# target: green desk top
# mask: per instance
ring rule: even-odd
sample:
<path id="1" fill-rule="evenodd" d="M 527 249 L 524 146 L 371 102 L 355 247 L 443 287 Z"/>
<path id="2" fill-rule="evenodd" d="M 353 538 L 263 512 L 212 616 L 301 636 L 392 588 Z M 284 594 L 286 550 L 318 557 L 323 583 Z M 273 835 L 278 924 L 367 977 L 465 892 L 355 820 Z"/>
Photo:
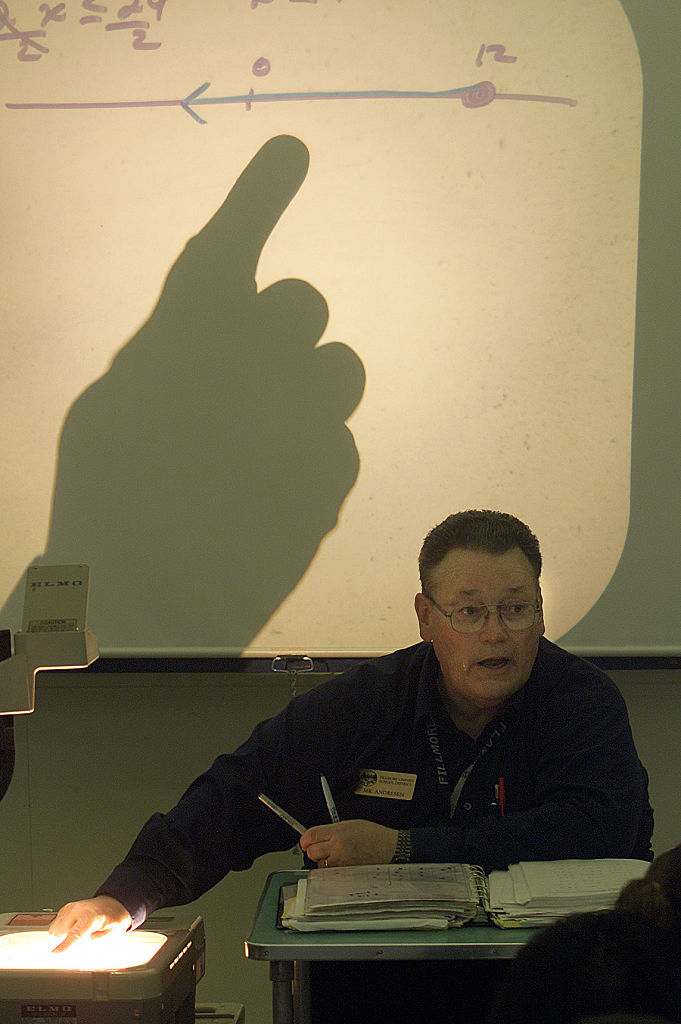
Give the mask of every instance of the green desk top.
<path id="1" fill-rule="evenodd" d="M 301 933 L 289 931 L 277 926 L 280 890 L 283 885 L 295 883 L 305 871 L 274 872 L 267 879 L 249 936 L 245 939 L 245 954 L 247 958 L 273 961 L 306 960 L 441 959 L 485 959 L 512 958 L 537 930 L 528 928 L 502 929 L 494 926 L 476 923 L 445 930 L 420 931 L 323 932 Z"/>

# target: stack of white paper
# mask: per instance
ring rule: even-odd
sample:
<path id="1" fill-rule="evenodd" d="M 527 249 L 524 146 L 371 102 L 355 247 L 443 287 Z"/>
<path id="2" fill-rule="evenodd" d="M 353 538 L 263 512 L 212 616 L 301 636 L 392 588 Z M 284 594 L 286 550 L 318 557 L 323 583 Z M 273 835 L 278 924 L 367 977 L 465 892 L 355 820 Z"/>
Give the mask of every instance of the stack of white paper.
<path id="1" fill-rule="evenodd" d="M 649 862 L 635 859 L 606 858 L 590 860 L 570 860 L 526 862 L 511 865 L 507 871 L 492 871 L 489 876 L 489 912 L 493 920 L 502 927 L 543 925 L 571 913 L 608 909 L 613 906 L 623 886 L 632 879 L 642 877 L 650 867 Z"/>
<path id="2" fill-rule="evenodd" d="M 481 905 L 481 894 L 484 878 L 479 869 L 464 864 L 388 864 L 314 870 L 298 882 L 295 896 L 286 902 L 281 922 L 287 927 L 300 931 L 337 930 L 442 929 L 459 925 L 474 918 Z"/>

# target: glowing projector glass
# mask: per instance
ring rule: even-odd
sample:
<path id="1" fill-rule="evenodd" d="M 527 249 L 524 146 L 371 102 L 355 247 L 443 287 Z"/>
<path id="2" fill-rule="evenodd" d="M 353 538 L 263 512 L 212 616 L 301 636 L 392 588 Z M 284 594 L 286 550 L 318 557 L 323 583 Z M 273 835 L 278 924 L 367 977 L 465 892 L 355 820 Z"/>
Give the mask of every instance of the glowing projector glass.
<path id="1" fill-rule="evenodd" d="M 54 913 L 0 913 L 0 1024 L 98 1024 L 194 1024 L 195 988 L 205 969 L 205 938 L 202 918 L 180 911 L 170 910 L 154 914 L 141 928 L 128 933 L 87 940 L 75 944 L 63 953 L 54 953 L 55 939 L 47 932 Z"/>
<path id="2" fill-rule="evenodd" d="M 119 970 L 145 965 L 167 940 L 167 936 L 154 931 L 134 932 L 121 935 L 114 935 L 87 941 L 74 946 L 62 953 L 52 953 L 57 941 L 45 931 L 27 931 L 0 936 L 0 970 L 7 969 L 78 971 Z"/>

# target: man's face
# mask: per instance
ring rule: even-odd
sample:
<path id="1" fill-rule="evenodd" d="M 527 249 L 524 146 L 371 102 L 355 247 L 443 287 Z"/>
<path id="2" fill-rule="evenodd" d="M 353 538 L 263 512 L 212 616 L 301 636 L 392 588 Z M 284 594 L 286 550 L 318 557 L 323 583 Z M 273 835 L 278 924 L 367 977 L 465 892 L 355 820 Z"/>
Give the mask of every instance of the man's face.
<path id="1" fill-rule="evenodd" d="M 544 627 L 539 586 L 530 562 L 520 549 L 514 548 L 501 555 L 493 555 L 480 551 L 453 549 L 443 558 L 434 571 L 428 586 L 429 595 L 448 613 L 456 608 L 481 605 L 496 606 L 505 601 L 539 603 L 540 609 L 532 625 L 521 631 L 510 631 L 492 610 L 481 630 L 471 634 L 456 632 L 447 617 L 423 594 L 417 595 L 415 603 L 422 639 L 430 641 L 441 667 L 443 679 L 443 699 L 456 723 L 477 717 L 489 722 L 498 713 L 510 697 L 525 684 L 533 666 Z"/>

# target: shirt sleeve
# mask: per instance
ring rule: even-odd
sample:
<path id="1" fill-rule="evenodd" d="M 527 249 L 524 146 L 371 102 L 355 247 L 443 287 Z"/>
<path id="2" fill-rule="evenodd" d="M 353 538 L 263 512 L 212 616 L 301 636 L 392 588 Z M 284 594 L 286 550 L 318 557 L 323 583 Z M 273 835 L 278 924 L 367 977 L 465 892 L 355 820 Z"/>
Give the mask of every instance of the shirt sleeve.
<path id="1" fill-rule="evenodd" d="M 182 905 L 194 900 L 218 883 L 229 871 L 248 869 L 260 854 L 294 848 L 299 834 L 257 799 L 262 791 L 307 827 L 327 819 L 315 753 L 323 725 L 315 711 L 316 700 L 310 693 L 295 699 L 280 715 L 259 724 L 246 742 L 233 753 L 219 756 L 205 773 L 198 777 L 168 814 L 154 814 L 143 827 L 123 861 L 117 866 L 95 893 L 113 896 L 126 907 L 136 928 L 152 912 L 164 906 Z"/>
<path id="2" fill-rule="evenodd" d="M 530 792 L 515 809 L 511 793 L 505 815 L 488 814 L 474 822 L 411 830 L 413 861 L 449 861 L 479 864 L 487 872 L 524 860 L 544 860 L 568 858 L 629 857 L 653 859 L 649 841 L 653 821 L 647 794 L 647 776 L 636 754 L 625 703 L 616 687 L 607 677 L 591 676 L 580 668 L 573 682 L 549 688 L 526 715 L 528 775 Z"/>

